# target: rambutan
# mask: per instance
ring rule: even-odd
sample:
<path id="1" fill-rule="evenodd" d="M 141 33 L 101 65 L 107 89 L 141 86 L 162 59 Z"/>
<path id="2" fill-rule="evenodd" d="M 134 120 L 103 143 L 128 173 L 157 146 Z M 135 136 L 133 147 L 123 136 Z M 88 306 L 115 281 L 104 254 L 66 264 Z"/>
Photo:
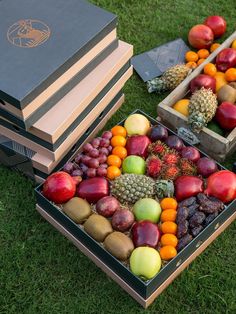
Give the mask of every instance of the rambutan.
<path id="1" fill-rule="evenodd" d="M 153 155 L 151 155 L 146 161 L 146 165 L 147 175 L 151 176 L 149 177 L 157 178 L 161 171 L 162 167 L 162 162 L 157 156 Z"/>
<path id="2" fill-rule="evenodd" d="M 148 149 L 149 153 L 160 156 L 160 157 L 167 153 L 169 150 L 169 149 L 166 144 L 159 140 L 149 145 Z"/>
<path id="3" fill-rule="evenodd" d="M 185 158 L 181 158 L 183 159 L 180 159 L 179 164 L 180 169 L 182 173 L 182 175 L 196 175 L 197 173 L 197 168 L 195 164 L 189 160 Z"/>
<path id="4" fill-rule="evenodd" d="M 162 158 L 163 163 L 168 165 L 171 164 L 178 164 L 178 163 L 180 159 L 180 157 L 176 150 L 171 150 L 165 154 Z"/>
<path id="5" fill-rule="evenodd" d="M 170 180 L 174 181 L 175 179 L 181 175 L 181 172 L 178 166 L 177 165 L 173 165 L 172 164 L 168 165 L 165 165 L 162 169 L 160 176 L 160 178 L 166 180 Z"/>

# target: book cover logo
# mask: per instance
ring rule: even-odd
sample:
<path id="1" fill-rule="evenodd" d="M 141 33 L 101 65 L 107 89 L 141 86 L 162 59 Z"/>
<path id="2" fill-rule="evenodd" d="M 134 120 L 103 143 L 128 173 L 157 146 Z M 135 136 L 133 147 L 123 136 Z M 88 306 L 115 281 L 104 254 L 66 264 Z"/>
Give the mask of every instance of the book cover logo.
<path id="1" fill-rule="evenodd" d="M 25 20 L 21 20 L 15 23 L 8 29 L 7 36 L 9 42 L 16 46 L 24 48 L 33 48 L 38 46 L 42 44 L 47 41 L 50 36 L 51 32 L 49 27 L 43 22 L 38 20 L 27 19 Z"/>

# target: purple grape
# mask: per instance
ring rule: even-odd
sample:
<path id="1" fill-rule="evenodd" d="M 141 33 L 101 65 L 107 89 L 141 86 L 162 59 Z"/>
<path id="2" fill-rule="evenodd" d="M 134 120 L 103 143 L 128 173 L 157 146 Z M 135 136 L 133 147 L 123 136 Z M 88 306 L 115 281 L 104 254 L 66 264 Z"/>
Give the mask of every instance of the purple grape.
<path id="1" fill-rule="evenodd" d="M 109 152 L 107 148 L 103 147 L 98 149 L 100 150 L 99 151 L 100 155 L 104 155 L 108 156 L 109 154 Z"/>
<path id="2" fill-rule="evenodd" d="M 99 163 L 98 159 L 92 158 L 88 161 L 88 163 L 87 164 L 89 168 L 98 168 L 99 167 Z"/>
<path id="3" fill-rule="evenodd" d="M 87 172 L 86 173 L 89 178 L 95 177 L 96 175 L 96 169 L 94 168 L 88 168 Z"/>
<path id="4" fill-rule="evenodd" d="M 108 168 L 108 165 L 106 163 L 102 163 L 104 164 L 100 164 L 99 168 L 106 168 L 104 169 Z"/>
<path id="5" fill-rule="evenodd" d="M 111 153 L 113 149 L 113 148 L 110 144 L 107 149 L 108 149 L 109 153 Z"/>
<path id="6" fill-rule="evenodd" d="M 86 143 L 83 147 L 83 151 L 87 153 L 91 152 L 90 151 L 91 149 L 92 151 L 93 147 L 90 143 Z"/>
<path id="7" fill-rule="evenodd" d="M 83 155 L 85 156 L 82 156 L 81 161 L 83 163 L 86 165 L 88 164 L 88 161 L 92 158 L 87 155 Z"/>
<path id="8" fill-rule="evenodd" d="M 81 169 L 78 169 L 74 170 L 71 174 L 71 176 L 82 176 L 83 175 L 83 171 Z"/>
<path id="9" fill-rule="evenodd" d="M 107 156 L 103 154 L 101 155 L 97 158 L 100 164 L 102 164 L 106 162 L 107 158 Z"/>
<path id="10" fill-rule="evenodd" d="M 93 158 L 95 158 L 99 156 L 99 152 L 98 149 L 95 148 L 93 149 L 89 152 L 89 156 Z"/>
<path id="11" fill-rule="evenodd" d="M 110 141 L 108 139 L 104 138 L 102 138 L 100 142 L 100 146 L 103 147 L 108 147 L 110 145 Z"/>
<path id="12" fill-rule="evenodd" d="M 113 135 L 112 136 L 112 132 L 108 131 L 104 131 L 106 132 L 103 132 L 102 137 L 103 138 L 110 140 L 111 139 Z"/>
<path id="13" fill-rule="evenodd" d="M 91 141 L 91 145 L 95 148 L 98 148 L 100 145 L 100 139 L 99 138 L 95 138 Z"/>
<path id="14" fill-rule="evenodd" d="M 80 167 L 83 173 L 85 174 L 86 173 L 88 168 L 85 164 L 81 163 L 80 162 Z"/>
<path id="15" fill-rule="evenodd" d="M 105 177 L 107 174 L 107 169 L 99 167 L 97 170 L 97 175 L 103 177 Z"/>
<path id="16" fill-rule="evenodd" d="M 64 165 L 63 170 L 64 171 L 70 174 L 74 169 L 74 164 L 72 162 L 68 162 Z"/>
<path id="17" fill-rule="evenodd" d="M 74 158 L 75 162 L 79 164 L 83 155 L 82 154 L 78 154 L 75 158 L 75 160 Z"/>

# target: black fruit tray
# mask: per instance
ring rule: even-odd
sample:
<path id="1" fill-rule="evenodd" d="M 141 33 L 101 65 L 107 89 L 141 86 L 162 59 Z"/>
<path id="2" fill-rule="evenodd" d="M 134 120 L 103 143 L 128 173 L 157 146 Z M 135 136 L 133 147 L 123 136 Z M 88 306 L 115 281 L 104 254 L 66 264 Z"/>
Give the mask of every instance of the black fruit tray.
<path id="1" fill-rule="evenodd" d="M 217 229 L 233 215 L 236 209 L 236 200 L 230 203 L 200 234 L 196 237 L 169 262 L 167 263 L 155 277 L 147 281 L 143 281 L 131 272 L 127 266 L 122 263 L 103 248 L 103 246 L 88 235 L 84 230 L 44 197 L 41 193 L 42 185 L 40 185 L 35 189 L 37 204 L 61 225 L 73 236 L 96 256 L 114 272 L 142 299 L 147 300 L 162 284 L 166 282 L 168 278 L 172 276 L 178 267 L 179 267 L 211 236 L 215 233 Z M 146 116 L 153 126 L 159 122 L 139 109 L 132 113 L 139 113 Z M 225 168 L 218 163 L 219 169 L 223 169 Z M 174 132 L 167 128 L 170 134 L 175 134 Z M 186 146 L 192 146 L 185 141 L 184 142 Z M 118 124 L 122 125 L 125 121 L 122 121 Z M 203 156 L 208 156 L 206 155 L 200 151 Z"/>

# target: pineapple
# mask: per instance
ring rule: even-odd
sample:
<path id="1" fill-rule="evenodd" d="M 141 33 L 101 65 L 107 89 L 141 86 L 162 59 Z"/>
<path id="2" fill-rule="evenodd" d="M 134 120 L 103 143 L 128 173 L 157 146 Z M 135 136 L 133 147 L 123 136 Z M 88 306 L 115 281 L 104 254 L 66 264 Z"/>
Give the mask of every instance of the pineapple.
<path id="1" fill-rule="evenodd" d="M 150 198 L 155 196 L 158 198 L 168 197 L 173 196 L 174 192 L 174 186 L 172 181 L 164 180 L 158 180 L 156 181 L 149 177 L 144 175 L 130 174 L 123 174 L 115 179 L 112 183 L 111 190 L 112 195 L 118 198 L 121 203 L 134 203 L 142 198 Z"/>
<path id="2" fill-rule="evenodd" d="M 174 89 L 190 74 L 192 70 L 184 64 L 179 64 L 169 68 L 161 77 L 158 77 L 148 81 L 147 84 L 148 92 L 150 93 L 154 92 L 161 93 L 166 91 L 170 91 Z"/>
<path id="3" fill-rule="evenodd" d="M 213 93 L 211 89 L 207 89 L 203 87 L 201 89 L 194 92 L 190 99 L 189 107 L 189 111 L 188 124 L 190 124 L 190 128 L 195 132 L 198 133 L 201 131 L 203 127 L 207 125 L 207 123 L 211 121 L 215 114 L 218 104 L 217 100 L 217 96 Z"/>

